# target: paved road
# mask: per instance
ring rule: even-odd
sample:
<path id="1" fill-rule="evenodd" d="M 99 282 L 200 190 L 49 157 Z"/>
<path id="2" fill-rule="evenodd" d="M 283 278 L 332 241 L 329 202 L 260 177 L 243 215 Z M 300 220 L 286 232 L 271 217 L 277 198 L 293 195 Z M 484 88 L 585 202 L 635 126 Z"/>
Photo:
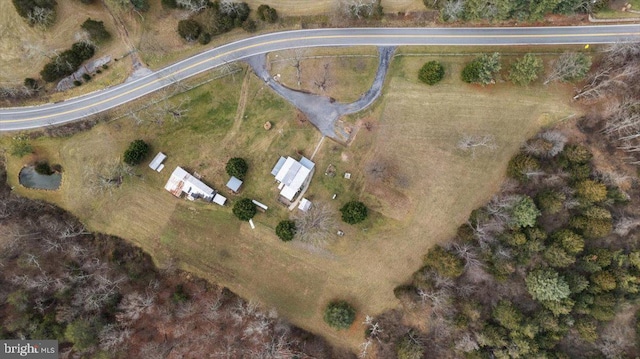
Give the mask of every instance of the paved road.
<path id="1" fill-rule="evenodd" d="M 267 34 L 241 40 L 206 51 L 131 82 L 118 85 L 94 93 L 71 99 L 64 102 L 31 107 L 0 109 L 0 131 L 7 131 L 36 128 L 73 121 L 123 104 L 167 86 L 175 81 L 187 78 L 229 62 L 268 52 L 303 47 L 366 45 L 379 46 L 422 45 L 465 45 L 500 46 L 566 44 L 593 44 L 610 43 L 619 41 L 640 40 L 640 24 L 635 24 L 619 25 L 552 27 L 504 28 L 364 28 L 342 29 L 321 29 L 290 31 Z"/>

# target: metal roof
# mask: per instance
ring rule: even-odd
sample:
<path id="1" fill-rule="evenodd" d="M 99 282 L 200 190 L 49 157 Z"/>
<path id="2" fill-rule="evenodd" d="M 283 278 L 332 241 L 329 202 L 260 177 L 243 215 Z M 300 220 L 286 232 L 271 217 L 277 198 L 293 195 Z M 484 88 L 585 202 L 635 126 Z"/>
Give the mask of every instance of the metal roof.
<path id="1" fill-rule="evenodd" d="M 224 206 L 225 203 L 227 199 L 223 196 L 218 193 L 214 196 L 212 201 L 217 204 L 223 206 Z"/>
<path id="2" fill-rule="evenodd" d="M 167 157 L 164 153 L 160 152 L 159 152 L 150 163 L 149 166 L 151 169 L 156 170 L 162 163 L 166 158 Z"/>
<path id="3" fill-rule="evenodd" d="M 274 176 L 276 176 L 286 161 L 286 159 L 285 158 L 281 156 L 278 161 L 277 163 L 272 170 L 271 173 Z"/>
<path id="4" fill-rule="evenodd" d="M 228 188 L 234 192 L 237 192 L 243 183 L 241 180 L 233 176 L 232 176 L 226 185 Z"/>
<path id="5" fill-rule="evenodd" d="M 186 193 L 194 197 L 201 197 L 207 200 L 211 200 L 215 194 L 214 190 L 199 180 L 197 179 L 180 167 L 176 167 L 164 188 L 179 198 L 182 192 Z"/>

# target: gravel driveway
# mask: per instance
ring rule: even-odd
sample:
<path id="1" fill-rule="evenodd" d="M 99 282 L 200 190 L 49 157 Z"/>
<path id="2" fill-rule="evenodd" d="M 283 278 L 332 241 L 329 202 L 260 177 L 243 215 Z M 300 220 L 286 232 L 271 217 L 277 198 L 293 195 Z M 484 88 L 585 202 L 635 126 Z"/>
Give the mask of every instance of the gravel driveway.
<path id="1" fill-rule="evenodd" d="M 395 47 L 379 47 L 379 66 L 373 83 L 370 89 L 366 92 L 356 101 L 348 104 L 332 101 L 329 97 L 315 94 L 307 93 L 289 88 L 275 81 L 266 68 L 266 54 L 257 55 L 244 59 L 252 68 L 255 74 L 277 93 L 305 114 L 310 122 L 316 126 L 323 135 L 343 143 L 343 139 L 338 138 L 335 131 L 335 123 L 342 116 L 358 112 L 364 109 L 370 105 L 379 97 L 389 65 L 391 59 L 395 51 Z"/>

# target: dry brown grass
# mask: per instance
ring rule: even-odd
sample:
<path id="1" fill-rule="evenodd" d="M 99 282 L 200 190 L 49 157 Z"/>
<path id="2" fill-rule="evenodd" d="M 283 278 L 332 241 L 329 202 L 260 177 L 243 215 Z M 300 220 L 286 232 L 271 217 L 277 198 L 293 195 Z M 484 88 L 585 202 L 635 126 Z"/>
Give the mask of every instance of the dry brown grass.
<path id="1" fill-rule="evenodd" d="M 52 56 L 54 51 L 62 51 L 70 47 L 72 43 L 76 41 L 76 34 L 81 30 L 80 25 L 89 17 L 95 20 L 103 21 L 108 31 L 115 37 L 116 30 L 112 20 L 99 3 L 89 6 L 83 4 L 79 1 L 59 1 L 57 7 L 57 20 L 52 27 L 44 31 L 34 27 L 30 27 L 17 13 L 10 0 L 0 2 L 0 83 L 21 83 L 25 77 L 39 77 L 39 72 L 49 60 L 48 56 Z M 100 48 L 95 57 L 110 54 L 114 57 L 121 56 L 124 50 L 121 42 L 116 38 Z"/>
<path id="2" fill-rule="evenodd" d="M 322 335 L 334 344 L 355 349 L 363 339 L 362 316 L 377 314 L 398 306 L 392 288 L 405 282 L 420 265 L 422 256 L 432 244 L 448 240 L 474 207 L 479 206 L 493 194 L 502 180 L 508 158 L 517 151 L 519 145 L 539 128 L 574 111 L 561 98 L 569 98 L 566 88 L 543 88 L 538 85 L 523 89 L 504 84 L 483 88 L 462 84 L 457 77 L 465 58 L 441 58 L 448 72 L 444 81 L 433 88 L 417 82 L 417 70 L 429 57 L 417 58 L 395 58 L 384 96 L 369 110 L 350 119 L 354 125 L 371 122 L 371 131 L 361 127 L 354 142 L 347 148 L 326 140 L 315 159 L 317 170 L 307 197 L 338 207 L 349 199 L 361 199 L 373 210 L 367 221 L 355 226 L 340 224 L 346 235 L 321 248 L 279 241 L 272 230 L 278 222 L 290 214 L 276 202 L 277 190 L 269 173 L 278 155 L 311 154 L 321 136 L 307 123 L 297 123 L 295 110 L 252 76 L 246 92 L 247 106 L 239 124 L 234 124 L 243 75 L 217 80 L 187 94 L 192 108 L 184 121 L 176 124 L 134 126 L 129 119 L 99 125 L 90 131 L 64 139 L 43 139 L 34 142 L 40 156 L 65 167 L 62 189 L 53 193 L 24 190 L 17 183 L 17 171 L 27 159 L 8 158 L 9 181 L 20 194 L 50 200 L 78 215 L 89 228 L 127 238 L 151 253 L 159 264 L 174 257 L 187 269 L 229 288 L 243 297 L 273 308 L 295 324 Z M 176 164 L 203 174 L 205 181 L 228 196 L 232 202 L 237 198 L 225 190 L 224 164 L 230 156 L 246 157 L 251 167 L 241 196 L 255 198 L 271 207 L 266 213 L 255 216 L 256 230 L 234 219 L 229 207 L 179 201 L 161 188 Z M 141 165 L 138 176 L 130 178 L 111 196 L 87 192 L 82 169 L 119 157 L 130 140 L 140 138 L 150 141 L 155 151 L 161 150 L 169 155 L 164 172 L 158 174 Z M 351 330 L 339 333 L 323 323 L 322 312 L 326 304 L 336 298 L 349 300 L 358 310 L 359 316 Z M 500 148 L 494 153 L 480 153 L 474 158 L 454 148 L 462 133 L 494 135 Z M 394 179 L 373 185 L 366 177 L 366 166 L 372 159 L 381 157 L 394 164 Z M 336 177 L 323 175 L 329 163 L 336 167 Z M 266 132 L 261 126 L 269 119 L 274 127 Z M 352 173 L 351 181 L 343 178 L 344 172 Z"/>

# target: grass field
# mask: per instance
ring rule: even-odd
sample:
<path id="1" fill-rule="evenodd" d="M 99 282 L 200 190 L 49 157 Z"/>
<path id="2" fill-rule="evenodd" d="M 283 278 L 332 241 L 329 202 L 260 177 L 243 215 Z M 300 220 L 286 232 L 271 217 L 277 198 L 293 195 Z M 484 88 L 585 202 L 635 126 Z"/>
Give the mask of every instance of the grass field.
<path id="1" fill-rule="evenodd" d="M 508 159 L 526 138 L 542 127 L 575 111 L 563 99 L 570 99 L 570 89 L 561 86 L 516 88 L 504 82 L 484 88 L 462 84 L 458 75 L 467 57 L 442 57 L 447 73 L 443 82 L 431 88 L 418 82 L 415 75 L 423 62 L 436 57 L 395 57 L 383 97 L 370 109 L 347 120 L 359 131 L 349 148 L 325 140 L 315 159 L 317 169 L 307 196 L 314 201 L 327 203 L 336 208 L 349 199 L 362 199 L 373 211 L 364 223 L 354 226 L 340 224 L 346 234 L 315 250 L 301 243 L 283 243 L 274 235 L 273 227 L 290 213 L 276 203 L 277 189 L 269 172 L 279 155 L 311 154 L 321 137 L 309 123 L 297 121 L 296 111 L 250 74 L 228 76 L 171 99 L 175 103 L 186 102 L 190 109 L 179 123 L 167 122 L 161 127 L 151 123 L 137 125 L 125 118 L 64 139 L 40 139 L 34 142 L 38 157 L 62 164 L 64 171 L 63 187 L 55 193 L 26 190 L 16 182 L 20 167 L 34 158 L 8 158 L 9 181 L 18 193 L 51 201 L 77 214 L 90 229 L 121 236 L 143 247 L 161 264 L 174 257 L 185 268 L 277 311 L 295 324 L 322 335 L 335 344 L 355 349 L 363 339 L 363 316 L 379 314 L 398 305 L 392 288 L 407 281 L 420 264 L 422 256 L 432 244 L 446 241 L 469 214 L 495 192 L 503 178 Z M 255 216 L 256 230 L 235 219 L 227 207 L 178 200 L 161 188 L 177 164 L 202 175 L 204 180 L 234 201 L 239 197 L 226 192 L 224 165 L 232 155 L 247 158 L 250 168 L 241 196 L 253 197 L 270 206 L 268 211 Z M 160 175 L 143 166 L 110 195 L 90 191 L 85 173 L 88 167 L 98 168 L 118 159 L 128 142 L 139 137 L 151 142 L 153 150 L 167 153 L 166 169 Z M 327 302 L 336 298 L 348 299 L 359 310 L 355 325 L 347 332 L 336 332 L 324 324 L 321 313 Z M 455 148 L 462 134 L 494 135 L 499 148 L 493 152 L 479 152 L 473 157 Z M 383 159 L 392 169 L 391 181 L 375 182 L 365 174 L 368 163 Z M 343 70 L 341 86 L 352 82 L 358 91 L 367 79 Z M 353 64 L 332 60 L 330 67 L 350 69 Z M 336 167 L 336 177 L 323 176 L 329 163 Z M 239 95 L 246 96 L 244 111 L 238 116 Z M 274 127 L 266 132 L 261 126 L 270 120 Z M 341 176 L 346 172 L 353 173 L 349 181 Z M 339 196 L 334 202 L 330 198 L 335 192 Z"/>

